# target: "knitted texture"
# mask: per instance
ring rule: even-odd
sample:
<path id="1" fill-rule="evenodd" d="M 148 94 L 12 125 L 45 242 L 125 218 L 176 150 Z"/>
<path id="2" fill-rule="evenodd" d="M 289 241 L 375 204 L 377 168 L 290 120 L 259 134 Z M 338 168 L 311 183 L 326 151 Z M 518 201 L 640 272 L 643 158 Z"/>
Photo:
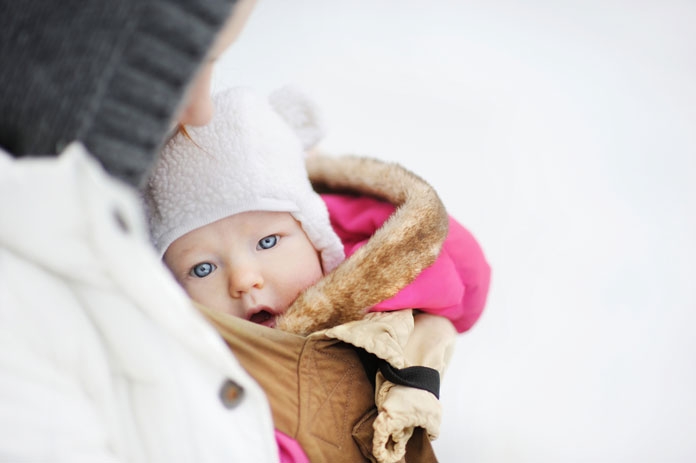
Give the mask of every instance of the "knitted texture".
<path id="1" fill-rule="evenodd" d="M 154 165 L 144 193 L 153 242 L 162 256 L 174 240 L 195 229 L 238 213 L 253 211 L 268 211 L 289 212 L 300 224 L 314 246 L 321 254 L 324 272 L 328 273 L 344 259 L 343 246 L 331 226 L 326 205 L 312 187 L 304 163 L 305 152 L 299 136 L 272 107 L 268 100 L 259 97 L 247 88 L 231 88 L 213 96 L 215 111 L 212 121 L 205 127 L 187 128 L 190 138 L 182 134 L 175 135 L 165 146 Z"/>
<path id="2" fill-rule="evenodd" d="M 72 141 L 80 140 L 111 174 L 133 185 L 138 185 L 167 132 L 183 95 L 216 35 L 228 17 L 235 0 L 119 0 L 107 1 L 63 0 L 56 2 L 41 0 L 0 0 L 0 146 L 15 156 L 56 154 Z"/>

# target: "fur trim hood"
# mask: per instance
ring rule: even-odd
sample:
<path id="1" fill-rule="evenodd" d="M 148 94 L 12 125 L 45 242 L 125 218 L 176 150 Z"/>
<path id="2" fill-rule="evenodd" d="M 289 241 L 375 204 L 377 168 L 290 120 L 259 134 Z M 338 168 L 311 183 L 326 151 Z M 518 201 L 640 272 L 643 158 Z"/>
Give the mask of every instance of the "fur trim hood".
<path id="1" fill-rule="evenodd" d="M 369 242 L 314 285 L 305 290 L 278 321 L 277 327 L 283 330 L 304 335 L 362 318 L 370 308 L 382 301 L 392 297 L 409 284 L 426 268 L 435 262 L 447 236 L 449 218 L 444 206 L 434 189 L 424 180 L 400 165 L 365 157 L 314 155 L 306 160 L 309 177 L 317 192 L 337 192 L 371 196 L 388 202 L 396 206 L 394 213 L 375 233 Z"/>

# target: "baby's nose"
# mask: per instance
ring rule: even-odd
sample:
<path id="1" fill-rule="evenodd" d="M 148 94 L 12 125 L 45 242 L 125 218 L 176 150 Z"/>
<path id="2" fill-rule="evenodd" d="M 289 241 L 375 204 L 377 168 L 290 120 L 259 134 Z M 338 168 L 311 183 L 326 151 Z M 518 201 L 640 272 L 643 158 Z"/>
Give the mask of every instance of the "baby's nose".
<path id="1" fill-rule="evenodd" d="M 229 271 L 229 292 L 232 297 L 240 297 L 254 288 L 259 289 L 263 287 L 263 278 L 262 273 L 255 265 L 248 263 L 246 264 L 237 264 Z"/>

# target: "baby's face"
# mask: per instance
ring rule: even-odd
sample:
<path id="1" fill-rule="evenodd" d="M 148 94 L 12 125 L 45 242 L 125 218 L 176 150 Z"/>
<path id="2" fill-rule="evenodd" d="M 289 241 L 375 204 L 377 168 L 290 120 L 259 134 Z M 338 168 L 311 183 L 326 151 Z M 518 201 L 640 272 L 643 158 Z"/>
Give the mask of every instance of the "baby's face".
<path id="1" fill-rule="evenodd" d="M 164 260 L 177 280 L 194 300 L 210 308 L 274 328 L 276 317 L 286 311 L 299 293 L 323 277 L 319 255 L 297 221 L 288 212 L 261 212 L 253 211 L 234 215 L 189 232 L 173 242 L 164 254 Z"/>

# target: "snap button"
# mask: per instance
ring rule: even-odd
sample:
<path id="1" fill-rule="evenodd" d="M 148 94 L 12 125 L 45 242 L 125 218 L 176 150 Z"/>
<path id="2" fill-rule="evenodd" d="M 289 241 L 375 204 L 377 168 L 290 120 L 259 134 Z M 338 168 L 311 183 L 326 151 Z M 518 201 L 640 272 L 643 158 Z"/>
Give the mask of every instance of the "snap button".
<path id="1" fill-rule="evenodd" d="M 118 208 L 114 208 L 112 211 L 112 214 L 115 221 L 120 230 L 125 233 L 129 233 L 130 232 L 130 228 L 127 221 L 126 220 Z"/>
<path id="2" fill-rule="evenodd" d="M 229 409 L 236 407 L 241 401 L 244 394 L 244 389 L 234 381 L 227 379 L 221 386 L 219 396 L 224 406 Z"/>

